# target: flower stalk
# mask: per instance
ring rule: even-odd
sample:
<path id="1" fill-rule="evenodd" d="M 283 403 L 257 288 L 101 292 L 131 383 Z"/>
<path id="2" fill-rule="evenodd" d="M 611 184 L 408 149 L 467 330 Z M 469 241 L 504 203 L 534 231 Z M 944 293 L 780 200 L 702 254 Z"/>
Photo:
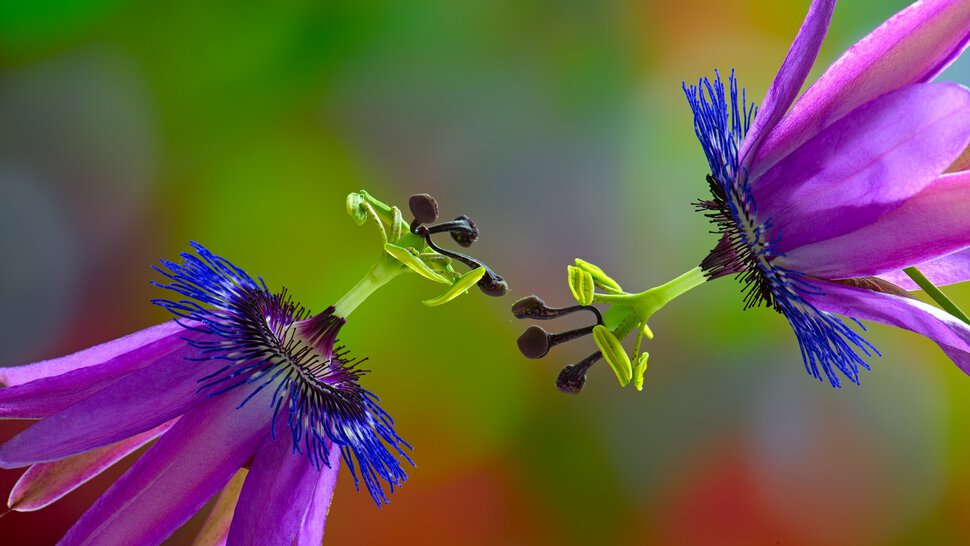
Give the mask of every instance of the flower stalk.
<path id="1" fill-rule="evenodd" d="M 930 297 L 945 310 L 952 315 L 965 323 L 970 324 L 970 319 L 962 309 L 954 302 L 950 299 L 932 282 L 921 272 L 914 266 L 902 269 L 929 297 Z"/>

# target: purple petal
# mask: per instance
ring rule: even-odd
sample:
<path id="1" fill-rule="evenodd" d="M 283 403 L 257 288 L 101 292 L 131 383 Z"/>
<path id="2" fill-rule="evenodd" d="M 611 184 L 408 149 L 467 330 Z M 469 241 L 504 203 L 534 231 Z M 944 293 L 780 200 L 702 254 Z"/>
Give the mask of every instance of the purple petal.
<path id="1" fill-rule="evenodd" d="M 970 374 L 970 326 L 941 310 L 915 299 L 908 298 L 821 281 L 813 283 L 823 291 L 823 295 L 802 294 L 806 300 L 820 310 L 858 319 L 878 322 L 913 331 L 929 338 L 936 342 L 956 365 L 966 373 Z"/>
<path id="2" fill-rule="evenodd" d="M 871 223 L 895 208 L 935 180 L 965 148 L 970 138 L 970 91 L 956 84 L 935 83 L 913 85 L 885 95 L 857 109 L 815 136 L 751 184 L 760 217 L 770 218 L 775 231 L 769 238 L 780 235 L 775 250 L 784 253 L 797 247 L 842 235 Z"/>
<path id="3" fill-rule="evenodd" d="M 41 463 L 30 467 L 21 477 L 11 491 L 7 504 L 11 509 L 24 512 L 38 510 L 49 505 L 88 481 L 131 453 L 155 439 L 174 425 L 173 421 L 114 444 L 83 453 L 69 458 L 49 463 Z"/>
<path id="4" fill-rule="evenodd" d="M 215 361 L 189 361 L 184 359 L 185 351 L 179 351 L 129 375 L 64 410 L 43 419 L 0 446 L 0 467 L 10 468 L 63 458 L 124 439 L 152 428 L 178 416 L 205 398 L 205 394 L 198 394 L 199 380 L 222 365 Z"/>
<path id="5" fill-rule="evenodd" d="M 797 248 L 774 260 L 777 264 L 811 276 L 835 279 L 878 275 L 928 261 L 970 247 L 970 171 L 942 175 L 927 188 L 872 224 L 842 236 Z"/>
<path id="6" fill-rule="evenodd" d="M 335 454 L 331 459 L 331 466 L 322 468 L 309 504 L 301 524 L 301 528 L 296 537 L 294 546 L 319 546 L 323 541 L 325 526 L 336 484 L 342 459 Z"/>
<path id="7" fill-rule="evenodd" d="M 802 96 L 766 139 L 756 155 L 753 177 L 759 175 L 820 131 L 861 105 L 883 94 L 912 84 L 930 81 L 961 54 L 970 41 L 970 4 L 965 0 L 924 0 L 902 10 L 844 53 Z"/>
<path id="8" fill-rule="evenodd" d="M 252 392 L 244 387 L 209 398 L 191 410 L 129 469 L 70 529 L 61 542 L 65 546 L 77 544 L 119 545 L 159 543 L 187 520 L 251 458 L 268 434 L 273 411 L 269 404 L 273 396 L 265 389 L 238 410 L 237 406 Z"/>
<path id="9" fill-rule="evenodd" d="M 289 546 L 293 544 L 321 473 L 305 453 L 295 452 L 293 442 L 289 434 L 281 434 L 276 437 L 267 436 L 255 457 L 244 485 L 233 518 L 227 541 L 228 546 L 258 545 L 277 546 Z M 277 432 L 288 430 L 285 412 L 280 412 L 276 427 Z M 336 454 L 332 453 L 330 459 L 337 459 Z"/>
<path id="10" fill-rule="evenodd" d="M 241 468 L 222 490 L 194 542 L 192 546 L 220 546 L 225 545 L 233 516 L 244 482 L 248 472 L 245 468 Z"/>
<path id="11" fill-rule="evenodd" d="M 8 378 L 13 380 L 16 385 L 0 389 L 0 418 L 27 419 L 44 418 L 61 411 L 105 388 L 127 375 L 165 359 L 182 360 L 184 354 L 188 354 L 185 339 L 194 339 L 203 335 L 188 330 L 172 322 L 160 325 L 109 343 L 80 352 L 70 356 L 11 369 Z M 80 355 L 89 355 L 92 360 L 88 360 Z M 97 359 L 111 356 L 106 361 Z M 126 350 L 118 353 L 123 346 Z M 116 342 L 129 340 L 122 344 Z"/>
<path id="12" fill-rule="evenodd" d="M 15 386 L 41 379 L 60 375 L 76 370 L 110 363 L 133 352 L 141 351 L 147 346 L 169 343 L 187 331 L 172 320 L 126 336 L 66 356 L 14 367 L 0 367 L 0 386 Z"/>
<path id="13" fill-rule="evenodd" d="M 783 63 L 768 90 L 755 119 L 742 144 L 740 156 L 744 165 L 749 166 L 766 136 L 770 133 L 787 111 L 798 94 L 816 58 L 827 31 L 837 0 L 813 0 L 805 19 Z"/>
<path id="14" fill-rule="evenodd" d="M 915 264 L 919 271 L 938 287 L 962 282 L 970 280 L 970 248 L 968 248 L 931 261 Z M 901 269 L 878 275 L 882 278 L 907 290 L 920 290 L 919 286 L 905 273 Z"/>

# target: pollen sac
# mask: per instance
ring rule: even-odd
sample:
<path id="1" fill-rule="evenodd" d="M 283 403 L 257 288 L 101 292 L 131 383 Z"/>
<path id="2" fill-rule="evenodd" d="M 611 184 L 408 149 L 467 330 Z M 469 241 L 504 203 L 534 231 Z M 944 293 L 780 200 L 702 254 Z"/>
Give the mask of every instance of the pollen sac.
<path id="1" fill-rule="evenodd" d="M 593 330 L 594 341 L 602 353 L 604 358 L 614 371 L 621 385 L 625 387 L 631 380 L 633 375 L 632 364 L 626 352 L 620 342 L 609 329 L 601 325 L 597 325 Z"/>
<path id="2" fill-rule="evenodd" d="M 435 222 L 438 217 L 438 205 L 435 199 L 427 193 L 413 194 L 409 199 L 409 207 L 416 220 L 423 224 L 429 224 Z"/>
<path id="3" fill-rule="evenodd" d="M 550 348 L 549 335 L 541 328 L 537 326 L 530 326 L 517 340 L 518 347 L 521 353 L 528 358 L 533 359 L 541 358 L 547 354 Z"/>
<path id="4" fill-rule="evenodd" d="M 454 241 L 461 246 L 466 248 L 471 246 L 478 238 L 480 233 L 475 223 L 467 215 L 463 215 L 456 218 L 455 222 L 467 224 L 467 228 L 463 229 L 453 229 L 450 233 Z"/>
<path id="5" fill-rule="evenodd" d="M 486 268 L 484 276 L 479 280 L 477 284 L 482 292 L 488 296 L 497 297 L 503 297 L 508 291 L 508 283 L 498 274 Z"/>
<path id="6" fill-rule="evenodd" d="M 569 394 L 579 394 L 585 385 L 586 379 L 586 375 L 590 367 L 603 356 L 598 352 L 593 354 L 576 364 L 564 367 L 557 378 L 556 385 L 561 392 Z"/>
<path id="7" fill-rule="evenodd" d="M 587 369 L 583 367 L 579 364 L 565 366 L 557 377 L 556 386 L 561 392 L 569 394 L 579 394 L 585 386 Z"/>
<path id="8" fill-rule="evenodd" d="M 467 291 L 472 286 L 476 284 L 485 274 L 487 270 L 483 266 L 464 274 L 451 285 L 445 293 L 438 297 L 423 301 L 424 304 L 430 306 L 437 306 L 448 302 Z"/>
<path id="9" fill-rule="evenodd" d="M 550 310 L 542 299 L 535 295 L 531 295 L 515 302 L 512 307 L 512 312 L 516 319 L 535 318 L 544 318 L 548 315 Z"/>
<path id="10" fill-rule="evenodd" d="M 618 293 L 623 291 L 618 283 L 610 277 L 599 267 L 589 262 L 578 258 L 574 260 L 576 267 L 585 271 L 590 274 L 596 286 L 608 292 Z"/>
<path id="11" fill-rule="evenodd" d="M 595 287 L 593 277 L 589 272 L 574 266 L 568 266 L 568 284 L 573 296 L 580 305 L 587 306 L 593 303 L 594 293 Z"/>

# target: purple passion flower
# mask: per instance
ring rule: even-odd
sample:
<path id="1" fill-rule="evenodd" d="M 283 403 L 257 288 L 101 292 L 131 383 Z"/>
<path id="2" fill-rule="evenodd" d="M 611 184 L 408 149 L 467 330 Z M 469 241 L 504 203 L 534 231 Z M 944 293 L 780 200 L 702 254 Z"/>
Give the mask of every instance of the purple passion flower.
<path id="1" fill-rule="evenodd" d="M 869 369 L 866 358 L 879 353 L 851 325 L 862 318 L 918 332 L 934 340 L 961 369 L 970 374 L 970 331 L 966 316 L 935 287 L 970 279 L 970 174 L 967 147 L 970 136 L 970 92 L 960 84 L 930 82 L 964 50 L 970 40 L 970 3 L 966 0 L 930 0 L 918 2 L 893 16 L 846 52 L 796 100 L 817 55 L 835 8 L 836 0 L 815 0 L 759 109 L 748 103 L 732 72 L 725 86 L 719 75 L 683 87 L 694 119 L 694 129 L 711 170 L 706 180 L 711 196 L 694 204 L 714 224 L 720 240 L 696 268 L 662 286 L 636 294 L 626 293 L 599 268 L 581 260 L 569 268 L 569 284 L 579 305 L 560 309 L 550 308 L 535 296 L 518 301 L 512 311 L 520 318 L 546 319 L 581 310 L 593 310 L 597 324 L 561 334 L 550 334 L 533 325 L 519 339 L 519 347 L 528 358 L 542 357 L 553 345 L 592 332 L 598 351 L 578 364 L 563 369 L 557 386 L 568 393 L 581 390 L 590 365 L 603 358 L 612 366 L 623 386 L 632 381 L 640 390 L 649 355 L 641 350 L 642 339 L 653 337 L 646 322 L 661 307 L 684 292 L 713 279 L 732 275 L 744 285 L 744 308 L 766 306 L 786 317 L 796 335 L 807 372 L 839 388 L 840 376 L 858 384 L 860 367 Z M 947 311 L 912 299 L 906 290 L 925 288 Z M 634 331 L 638 332 L 632 359 L 619 342 Z M 611 306 L 602 316 L 591 303 Z"/>
<path id="2" fill-rule="evenodd" d="M 348 197 L 348 211 L 359 224 L 375 219 L 384 244 L 379 260 L 363 279 L 341 299 L 316 315 L 294 301 L 285 289 L 273 293 L 262 281 L 198 244 L 177 263 L 164 260 L 157 269 L 168 281 L 154 284 L 175 294 L 173 298 L 153 300 L 174 314 L 175 320 L 60 358 L 0 370 L 0 418 L 39 420 L 0 447 L 0 467 L 29 467 L 11 492 L 8 503 L 12 511 L 33 511 L 50 504 L 132 452 L 156 441 L 69 530 L 60 544 L 159 544 L 219 492 L 197 543 L 240 545 L 273 544 L 320 545 L 339 467 L 344 463 L 358 486 L 361 481 L 377 504 L 388 502 L 387 494 L 405 483 L 408 445 L 395 433 L 393 420 L 378 404 L 378 398 L 362 386 L 363 363 L 336 340 L 350 313 L 378 288 L 402 273 L 414 271 L 449 286 L 443 296 L 425 302 L 432 306 L 450 300 L 477 283 L 486 294 L 501 295 L 507 290 L 503 279 L 475 259 L 437 247 L 431 234 L 446 231 L 470 245 L 478 231 L 467 217 L 435 226 L 438 205 L 427 195 L 412 196 L 413 223 L 407 224 L 399 211 L 360 191 Z M 454 259 L 473 269 L 461 276 L 451 265 Z"/>

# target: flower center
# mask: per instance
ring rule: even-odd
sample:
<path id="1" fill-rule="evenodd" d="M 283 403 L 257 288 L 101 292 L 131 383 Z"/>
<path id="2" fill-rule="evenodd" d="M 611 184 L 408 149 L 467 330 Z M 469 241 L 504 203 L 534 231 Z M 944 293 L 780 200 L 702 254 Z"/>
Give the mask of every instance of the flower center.
<path id="1" fill-rule="evenodd" d="M 722 237 L 701 263 L 701 267 L 710 280 L 733 274 L 743 284 L 744 300 L 744 309 L 762 306 L 777 308 L 773 297 L 771 276 L 779 274 L 770 264 L 773 258 L 774 241 L 768 241 L 766 235 L 771 225 L 770 221 L 759 222 L 756 212 L 757 208 L 746 183 L 725 185 L 709 174 L 707 180 L 713 198 L 694 202 L 695 210 L 702 212 L 716 227 L 715 232 Z"/>

